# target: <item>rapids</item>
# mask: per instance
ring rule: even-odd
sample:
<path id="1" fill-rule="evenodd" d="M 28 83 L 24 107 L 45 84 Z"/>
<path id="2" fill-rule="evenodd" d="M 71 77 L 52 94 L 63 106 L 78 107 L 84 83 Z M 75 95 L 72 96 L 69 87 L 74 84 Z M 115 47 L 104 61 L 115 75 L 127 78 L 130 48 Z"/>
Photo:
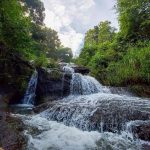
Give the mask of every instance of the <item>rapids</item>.
<path id="1" fill-rule="evenodd" d="M 54 122 L 56 121 L 49 121 L 46 119 L 37 115 L 36 116 L 30 117 L 25 117 L 21 116 L 24 121 L 24 123 L 28 126 L 28 130 L 25 131 L 25 134 L 28 138 L 28 149 L 31 150 L 141 150 L 142 146 L 141 143 L 143 142 L 137 139 L 134 139 L 131 133 L 123 131 L 119 134 L 108 132 L 101 133 L 94 131 L 89 132 L 87 131 L 82 131 L 74 127 L 70 127 L 63 125 L 65 124 Z"/>
<path id="2" fill-rule="evenodd" d="M 67 73 L 72 74 L 72 77 L 70 85 L 70 95 L 59 100 L 49 102 L 45 110 L 36 115 L 20 116 L 27 127 L 24 133 L 28 138 L 28 149 L 31 150 L 141 150 L 143 143 L 150 145 L 149 142 L 139 140 L 133 133 L 133 127 L 143 124 L 150 124 L 150 100 L 143 98 L 139 98 L 124 90 L 119 91 L 119 89 L 112 90 L 112 88 L 103 86 L 94 78 L 90 76 L 86 75 L 82 75 L 78 73 L 74 73 L 73 69 L 68 66 L 63 68 L 65 74 Z M 24 103 L 35 103 L 30 99 L 34 100 L 34 93 L 35 89 L 30 91 L 30 89 L 36 88 L 37 74 L 38 73 L 34 73 L 30 80 L 28 88 L 24 99 Z M 62 82 L 62 88 L 64 85 L 63 80 Z"/>

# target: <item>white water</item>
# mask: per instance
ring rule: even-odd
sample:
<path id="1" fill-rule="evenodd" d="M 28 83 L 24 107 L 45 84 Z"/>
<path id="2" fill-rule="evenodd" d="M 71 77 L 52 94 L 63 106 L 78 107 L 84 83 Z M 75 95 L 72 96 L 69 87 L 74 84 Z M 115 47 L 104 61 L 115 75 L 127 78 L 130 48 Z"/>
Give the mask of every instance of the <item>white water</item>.
<path id="1" fill-rule="evenodd" d="M 97 80 L 92 77 L 88 76 L 84 76 L 80 74 L 74 72 L 69 66 L 64 67 L 65 73 L 72 73 L 72 79 L 70 87 L 70 96 L 65 98 L 58 101 L 54 101 L 49 103 L 49 108 L 37 115 L 22 118 L 27 127 L 28 127 L 25 133 L 29 139 L 28 144 L 28 149 L 31 150 L 141 150 L 142 141 L 137 139 L 133 138 L 131 127 L 134 125 L 138 125 L 150 119 L 150 99 L 143 99 L 126 94 L 112 94 L 108 88 L 101 85 Z M 113 133 L 107 131 L 109 131 L 115 132 Z"/>
<path id="2" fill-rule="evenodd" d="M 32 105 L 34 104 L 35 97 L 36 95 L 35 94 L 37 83 L 38 75 L 37 71 L 33 71 L 35 72 L 33 73 L 29 82 L 28 85 L 26 92 L 22 101 L 23 104 Z"/>
<path id="3" fill-rule="evenodd" d="M 72 74 L 71 87 L 71 95 L 89 95 L 95 93 L 101 92 L 102 93 L 110 93 L 109 89 L 103 86 L 94 78 L 90 76 L 84 76 L 78 73 L 74 73 Z"/>
<path id="4" fill-rule="evenodd" d="M 63 71 L 67 73 L 72 73 L 70 74 L 74 73 L 74 69 L 67 65 L 68 66 L 65 66 L 63 67 Z"/>
<path id="5" fill-rule="evenodd" d="M 119 130 L 119 131 L 124 129 L 125 127 L 126 122 L 130 121 L 131 120 L 146 120 L 150 119 L 150 101 L 145 99 L 141 99 L 136 97 L 121 96 L 116 94 L 101 93 L 97 93 L 97 94 L 86 95 L 74 96 L 70 96 L 59 101 L 56 101 L 52 102 L 49 108 L 41 113 L 40 115 L 45 118 L 49 120 L 53 120 L 55 121 L 62 122 L 66 125 L 70 126 L 74 126 L 83 130 L 89 131 L 96 130 L 100 131 L 100 132 L 104 130 L 107 131 L 111 131 L 115 132 Z"/>
<path id="6" fill-rule="evenodd" d="M 94 131 L 90 132 L 84 131 L 82 131 L 74 127 L 68 127 L 62 124 L 63 123 L 59 123 L 52 121 L 48 121 L 47 119 L 43 118 L 38 115 L 31 117 L 25 117 L 23 118 L 24 122 L 30 129 L 31 130 L 26 130 L 25 133 L 29 139 L 28 144 L 28 150 L 139 150 L 141 149 L 141 145 L 139 140 L 134 140 L 134 139 L 131 134 L 126 132 L 122 132 L 120 135 L 113 133 L 107 132 L 101 133 Z M 32 128 L 38 130 L 34 133 L 32 132 Z"/>

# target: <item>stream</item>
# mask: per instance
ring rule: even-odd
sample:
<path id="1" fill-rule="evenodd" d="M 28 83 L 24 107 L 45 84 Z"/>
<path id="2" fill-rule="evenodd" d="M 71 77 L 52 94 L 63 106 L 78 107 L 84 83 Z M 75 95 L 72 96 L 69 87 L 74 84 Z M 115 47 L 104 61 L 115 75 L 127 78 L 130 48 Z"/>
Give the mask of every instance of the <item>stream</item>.
<path id="1" fill-rule="evenodd" d="M 28 140 L 28 150 L 142 150 L 145 144 L 150 146 L 150 142 L 148 141 L 139 139 L 138 135 L 134 134 L 135 128 L 141 126 L 150 125 L 150 100 L 145 98 L 141 98 L 137 97 L 126 91 L 117 91 L 116 93 L 112 93 L 111 88 L 102 85 L 94 78 L 90 76 L 77 73 L 74 73 L 74 70 L 70 67 L 66 66 L 68 67 L 64 67 L 64 72 L 72 74 L 72 77 L 70 85 L 70 95 L 59 100 L 50 102 L 48 103 L 48 107 L 43 111 L 37 114 L 27 114 L 29 115 L 14 114 L 15 117 L 21 118 L 23 122 L 26 126 L 24 133 Z M 35 91 L 37 83 L 38 73 L 34 72 L 29 83 L 28 87 L 23 100 L 22 99 L 23 105 L 27 105 L 31 106 L 34 105 L 35 97 Z"/>

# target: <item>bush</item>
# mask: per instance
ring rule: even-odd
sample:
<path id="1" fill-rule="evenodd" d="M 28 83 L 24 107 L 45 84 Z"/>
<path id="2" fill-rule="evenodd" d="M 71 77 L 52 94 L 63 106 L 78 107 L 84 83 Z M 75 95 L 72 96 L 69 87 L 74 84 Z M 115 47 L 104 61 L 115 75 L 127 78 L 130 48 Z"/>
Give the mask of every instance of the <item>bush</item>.
<path id="1" fill-rule="evenodd" d="M 129 47 L 127 52 L 125 56 L 124 56 L 122 60 L 116 63 L 110 63 L 107 69 L 107 80 L 108 80 L 110 84 L 120 84 L 118 85 L 126 84 L 124 85 L 133 84 L 141 83 L 144 84 L 149 84 L 150 82 L 150 43 L 148 46 L 141 48 L 143 47 Z"/>
<path id="2" fill-rule="evenodd" d="M 36 67 L 47 67 L 48 65 L 48 60 L 45 55 L 40 55 L 42 56 L 37 57 L 34 61 Z"/>

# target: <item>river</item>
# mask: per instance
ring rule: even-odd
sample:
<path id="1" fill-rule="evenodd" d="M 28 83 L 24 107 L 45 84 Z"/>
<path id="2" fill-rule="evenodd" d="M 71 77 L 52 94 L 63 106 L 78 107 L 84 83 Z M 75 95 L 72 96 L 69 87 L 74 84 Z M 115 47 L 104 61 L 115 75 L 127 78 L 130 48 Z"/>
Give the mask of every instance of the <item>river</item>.
<path id="1" fill-rule="evenodd" d="M 49 102 L 48 107 L 43 111 L 37 114 L 27 115 L 15 114 L 15 116 L 21 118 L 26 126 L 26 131 L 25 129 L 24 134 L 28 139 L 28 150 L 143 150 L 143 144 L 150 145 L 149 141 L 139 139 L 138 135 L 134 134 L 135 128 L 139 126 L 150 125 L 150 100 L 145 98 L 141 98 L 137 97 L 126 91 L 124 91 L 113 93 L 111 89 L 102 85 L 94 78 L 90 76 L 86 75 L 82 75 L 78 73 L 74 73 L 73 69 L 69 67 L 65 67 L 64 70 L 66 72 L 72 74 L 72 78 L 70 86 L 70 95 L 66 97 L 56 101 Z M 38 75 L 35 72 L 31 79 L 23 101 L 24 104 L 32 105 L 34 104 L 35 96 L 34 94 L 37 82 Z"/>

